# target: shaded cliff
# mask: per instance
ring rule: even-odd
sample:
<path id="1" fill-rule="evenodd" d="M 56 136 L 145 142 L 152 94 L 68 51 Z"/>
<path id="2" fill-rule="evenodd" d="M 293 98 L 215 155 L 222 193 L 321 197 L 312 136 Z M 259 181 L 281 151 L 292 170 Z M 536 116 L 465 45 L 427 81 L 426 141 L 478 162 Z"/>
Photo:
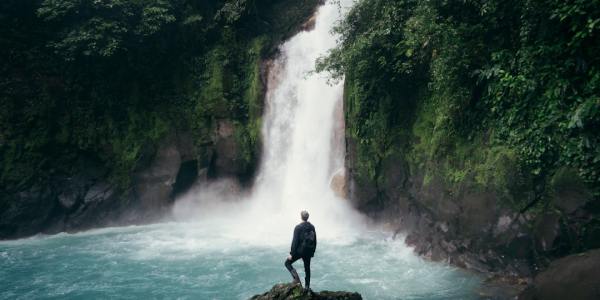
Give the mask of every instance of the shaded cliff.
<path id="1" fill-rule="evenodd" d="M 187 190 L 196 179 L 236 178 L 243 186 L 251 181 L 260 156 L 260 133 L 266 64 L 280 43 L 303 26 L 318 5 L 318 0 L 291 1 L 197 2 L 183 0 L 168 1 L 126 2 L 118 1 L 86 2 L 26 0 L 3 2 L 0 6 L 0 20 L 4 33 L 0 45 L 2 56 L 8 58 L 1 63 L 0 142 L 0 238 L 14 238 L 42 232 L 70 231 L 100 226 L 149 222 L 164 215 L 176 195 Z"/>
<path id="2" fill-rule="evenodd" d="M 599 162 L 599 79 L 600 62 L 594 53 L 600 50 L 598 26 L 585 27 L 600 16 L 600 5 L 586 2 L 568 3 L 557 1 L 430 2 L 369 0 L 360 2 L 338 28 L 343 37 L 341 46 L 319 62 L 319 68 L 329 70 L 336 76 L 345 76 L 345 107 L 348 193 L 356 207 L 377 219 L 392 223 L 397 229 L 408 234 L 406 242 L 427 257 L 482 271 L 518 276 L 531 276 L 558 257 L 600 247 Z"/>

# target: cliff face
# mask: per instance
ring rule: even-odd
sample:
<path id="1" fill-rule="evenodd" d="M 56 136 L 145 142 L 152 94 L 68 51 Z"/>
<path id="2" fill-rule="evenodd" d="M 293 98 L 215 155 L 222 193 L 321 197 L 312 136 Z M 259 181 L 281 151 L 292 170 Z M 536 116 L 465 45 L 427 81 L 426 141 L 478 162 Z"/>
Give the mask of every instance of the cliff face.
<path id="1" fill-rule="evenodd" d="M 260 134 L 266 65 L 282 41 L 298 31 L 314 12 L 320 0 L 251 1 L 237 6 L 227 3 L 189 3 L 182 1 L 151 3 L 84 3 L 62 6 L 61 2 L 31 0 L 3 2 L 0 20 L 11 29 L 1 43 L 3 56 L 12 58 L 1 63 L 8 76 L 0 82 L 3 88 L 0 118 L 0 160 L 2 168 L 0 179 L 0 239 L 23 237 L 41 232 L 50 233 L 88 229 L 93 227 L 151 222 L 167 215 L 176 196 L 185 191 L 196 181 L 226 177 L 235 178 L 244 186 L 252 180 L 260 155 Z"/>
<path id="2" fill-rule="evenodd" d="M 461 137 L 433 137 L 422 132 L 424 128 L 433 132 L 437 131 L 429 121 L 432 117 L 429 112 L 414 104 L 404 106 L 398 115 L 389 116 L 390 107 L 386 106 L 375 109 L 375 118 L 383 115 L 391 118 L 382 122 L 393 122 L 398 119 L 403 120 L 394 125 L 386 124 L 369 134 L 371 124 L 357 117 L 371 109 L 355 103 L 371 95 L 355 93 L 354 85 L 361 84 L 350 75 L 346 77 L 345 103 L 347 155 L 346 159 L 348 196 L 357 208 L 373 218 L 388 223 L 398 231 L 407 234 L 406 243 L 415 247 L 416 253 L 437 261 L 447 261 L 456 265 L 484 272 L 512 276 L 531 277 L 553 260 L 569 254 L 599 247 L 598 201 L 589 185 L 570 167 L 562 166 L 552 170 L 542 170 L 546 174 L 541 178 L 528 174 L 529 170 L 520 163 L 523 158 L 508 147 L 495 145 L 488 141 L 476 140 L 461 142 Z M 430 139 L 446 139 L 449 144 L 445 150 L 429 148 L 437 146 Z M 362 129 L 368 132 L 366 138 L 357 135 Z M 399 96 L 398 101 L 416 101 L 408 99 Z M 385 139 L 382 144 L 369 139 Z"/>
<path id="3" fill-rule="evenodd" d="M 599 72 L 566 67 L 570 61 L 585 61 L 587 66 L 598 66 L 600 62 L 592 53 L 600 48 L 599 40 L 583 38 L 586 42 L 572 43 L 580 21 L 593 19 L 600 9 L 597 5 L 581 7 L 581 20 L 564 15 L 562 20 L 557 15 L 574 7 L 567 3 L 535 1 L 526 4 L 516 1 L 492 1 L 487 4 L 447 2 L 393 2 L 366 0 L 356 5 L 338 29 L 342 37 L 341 46 L 321 61 L 319 67 L 345 78 L 344 106 L 347 154 L 346 160 L 348 193 L 356 207 L 377 219 L 392 223 L 398 230 L 408 233 L 407 243 L 415 246 L 416 252 L 436 260 L 445 260 L 474 269 L 529 277 L 556 258 L 600 247 L 599 199 L 598 154 L 599 137 L 595 132 L 599 127 L 597 94 L 600 88 L 595 79 Z"/>
<path id="4" fill-rule="evenodd" d="M 594 202 L 589 190 L 579 182 L 564 178 L 554 187 L 549 206 L 543 210 L 521 211 L 507 204 L 503 192 L 488 188 L 482 188 L 467 180 L 459 184 L 449 183 L 438 177 L 427 179 L 423 170 L 409 163 L 400 155 L 386 159 L 382 164 L 382 182 L 364 181 L 356 171 L 356 157 L 352 138 L 348 138 L 348 155 L 347 159 L 349 195 L 356 206 L 375 219 L 391 224 L 398 231 L 407 234 L 406 243 L 415 247 L 416 253 L 437 261 L 447 261 L 453 264 L 483 272 L 515 276 L 532 276 L 538 269 L 543 268 L 553 259 L 571 251 L 577 247 L 594 248 L 598 237 L 596 231 L 586 231 L 586 222 L 593 219 Z M 531 189 L 522 193 L 534 193 Z"/>

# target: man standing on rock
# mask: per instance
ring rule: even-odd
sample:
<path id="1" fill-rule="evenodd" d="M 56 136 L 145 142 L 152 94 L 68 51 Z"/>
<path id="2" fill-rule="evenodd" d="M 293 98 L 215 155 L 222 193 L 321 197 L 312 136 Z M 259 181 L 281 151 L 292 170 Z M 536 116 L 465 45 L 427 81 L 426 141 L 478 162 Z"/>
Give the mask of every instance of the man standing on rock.
<path id="1" fill-rule="evenodd" d="M 310 291 L 310 262 L 315 253 L 317 241 L 315 228 L 311 223 L 307 221 L 309 217 L 309 213 L 304 209 L 301 213 L 301 218 L 303 221 L 295 227 L 292 241 L 290 254 L 285 261 L 285 266 L 291 274 L 293 278 L 293 283 L 301 284 L 299 276 L 295 269 L 293 268 L 292 264 L 299 259 L 302 258 L 305 270 L 305 291 Z"/>

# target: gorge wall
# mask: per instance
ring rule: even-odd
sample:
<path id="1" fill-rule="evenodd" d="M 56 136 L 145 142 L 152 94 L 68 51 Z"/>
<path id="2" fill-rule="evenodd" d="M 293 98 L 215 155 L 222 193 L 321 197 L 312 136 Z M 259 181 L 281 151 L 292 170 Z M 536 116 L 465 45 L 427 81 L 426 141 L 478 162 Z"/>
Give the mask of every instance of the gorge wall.
<path id="1" fill-rule="evenodd" d="M 598 73 L 600 62 L 594 52 L 600 49 L 597 37 L 599 28 L 584 29 L 583 25 L 600 13 L 599 5 L 541 1 L 446 2 L 390 1 L 369 0 L 358 3 L 337 30 L 343 37 L 341 46 L 319 62 L 318 68 L 345 77 L 346 160 L 348 193 L 355 206 L 375 218 L 391 223 L 397 230 L 408 234 L 406 240 L 418 253 L 435 260 L 445 260 L 460 266 L 504 275 L 531 276 L 559 257 L 600 247 L 598 151 L 600 111 Z M 582 13 L 576 16 L 572 14 L 574 8 Z"/>
<path id="2" fill-rule="evenodd" d="M 0 110 L 0 161 L 2 168 L 0 180 L 0 239 L 24 237 L 41 232 L 50 233 L 81 230 L 95 227 L 150 222 L 166 215 L 175 197 L 197 180 L 233 177 L 246 186 L 252 178 L 260 156 L 260 134 L 266 65 L 281 42 L 302 28 L 321 1 L 316 0 L 242 1 L 214 1 L 198 3 L 191 1 L 150 1 L 144 2 L 112 1 L 90 2 L 25 0 L 0 3 L 0 21 L 7 34 L 0 43 L 3 59 Z"/>

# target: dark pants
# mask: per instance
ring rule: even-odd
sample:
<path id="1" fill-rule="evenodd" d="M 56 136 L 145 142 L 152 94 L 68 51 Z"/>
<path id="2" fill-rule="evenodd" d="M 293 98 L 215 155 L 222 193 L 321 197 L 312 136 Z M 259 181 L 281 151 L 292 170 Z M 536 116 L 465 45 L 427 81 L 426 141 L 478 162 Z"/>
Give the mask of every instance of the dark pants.
<path id="1" fill-rule="evenodd" d="M 296 271 L 293 267 L 292 264 L 301 258 L 302 258 L 304 264 L 305 274 L 305 287 L 308 288 L 310 287 L 310 265 L 311 257 L 297 257 L 293 256 L 291 260 L 290 259 L 286 259 L 285 264 L 285 266 L 292 275 L 293 278 L 299 280 L 299 279 L 298 275 Z"/>

